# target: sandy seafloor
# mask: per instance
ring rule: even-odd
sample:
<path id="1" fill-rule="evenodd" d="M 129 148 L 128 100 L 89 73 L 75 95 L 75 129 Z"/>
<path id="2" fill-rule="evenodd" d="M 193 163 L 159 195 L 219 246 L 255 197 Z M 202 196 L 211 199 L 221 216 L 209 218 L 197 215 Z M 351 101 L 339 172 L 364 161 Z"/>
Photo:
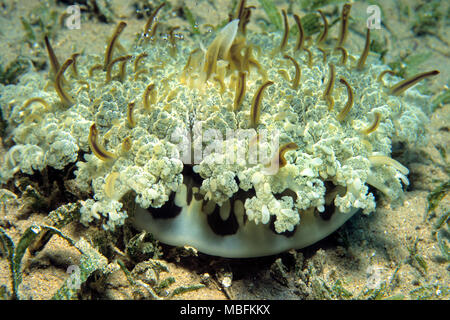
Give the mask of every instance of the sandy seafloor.
<path id="1" fill-rule="evenodd" d="M 259 259 L 226 259 L 200 254 L 189 254 L 189 250 L 176 251 L 170 246 L 161 245 L 163 254 L 160 259 L 168 266 L 169 272 L 161 272 L 160 278 L 174 277 L 175 282 L 160 293 L 163 299 L 175 287 L 203 283 L 206 287 L 174 296 L 173 299 L 359 299 L 380 298 L 417 299 L 450 299 L 450 264 L 442 259 L 433 227 L 438 217 L 449 210 L 450 198 L 448 194 L 442 199 L 434 213 L 427 215 L 427 197 L 436 187 L 449 180 L 450 106 L 446 104 L 436 109 L 430 118 L 428 143 L 409 150 L 398 159 L 410 169 L 410 182 L 403 205 L 393 209 L 387 200 L 378 194 L 376 211 L 369 215 L 357 214 L 334 234 L 310 247 Z M 381 1 L 384 44 L 388 50 L 384 60 L 390 63 L 410 54 L 432 54 L 416 68 L 420 71 L 438 69 L 442 73 L 426 83 L 433 97 L 448 88 L 450 69 L 449 51 L 450 27 L 448 2 L 443 1 L 439 10 L 443 16 L 428 34 L 415 34 L 412 27 L 418 16 L 414 9 L 425 1 L 414 0 L 410 1 Z M 68 277 L 67 267 L 80 261 L 80 253 L 59 236 L 54 236 L 35 257 L 26 252 L 23 262 L 23 280 L 20 290 L 21 297 L 28 299 L 50 299 Z M 24 40 L 25 32 L 19 17 L 28 17 L 39 12 L 36 8 L 45 5 L 45 1 L 26 1 L 0 0 L 0 63 L 5 67 L 18 56 L 47 58 L 43 46 L 31 46 Z M 80 30 L 70 30 L 56 25 L 54 47 L 59 56 L 68 57 L 74 50 L 102 54 L 106 41 L 115 27 L 115 23 L 103 23 L 94 14 L 92 19 L 83 21 Z M 131 285 L 123 271 L 119 269 L 104 279 L 101 284 L 91 281 L 81 294 L 79 298 L 124 299 L 150 298 L 148 292 Z M 0 213 L 0 224 L 16 243 L 23 232 L 33 223 L 43 223 L 47 212 L 23 211 L 21 202 L 7 205 Z M 186 4 L 197 19 L 200 26 L 225 20 L 231 7 L 231 1 L 187 0 Z M 135 0 L 123 1 L 115 0 L 110 2 L 116 15 L 115 21 L 126 20 L 128 25 L 120 39 L 132 39 L 143 27 L 146 19 L 137 19 L 132 4 L 145 2 Z M 96 225 L 87 228 L 73 221 L 61 231 L 76 239 L 82 236 L 88 239 L 96 232 Z M 0 284 L 11 294 L 11 273 L 5 255 L 0 255 Z M 364 43 L 363 33 L 350 30 L 348 47 L 359 51 Z M 352 8 L 352 17 L 359 19 L 366 16 L 367 2 L 355 2 Z M 279 9 L 286 8 L 291 4 L 295 13 L 301 1 L 275 1 Z M 257 7 L 251 19 L 266 18 L 257 1 L 247 1 Z M 181 31 L 189 29 L 189 23 L 173 14 L 173 24 L 181 26 Z M 65 9 L 65 1 L 49 2 L 60 15 Z M 171 0 L 172 7 L 182 6 L 182 1 Z M 324 7 L 325 12 L 334 11 L 332 5 Z M 416 252 L 410 252 L 416 243 Z M 112 259 L 120 257 L 111 253 Z"/>

